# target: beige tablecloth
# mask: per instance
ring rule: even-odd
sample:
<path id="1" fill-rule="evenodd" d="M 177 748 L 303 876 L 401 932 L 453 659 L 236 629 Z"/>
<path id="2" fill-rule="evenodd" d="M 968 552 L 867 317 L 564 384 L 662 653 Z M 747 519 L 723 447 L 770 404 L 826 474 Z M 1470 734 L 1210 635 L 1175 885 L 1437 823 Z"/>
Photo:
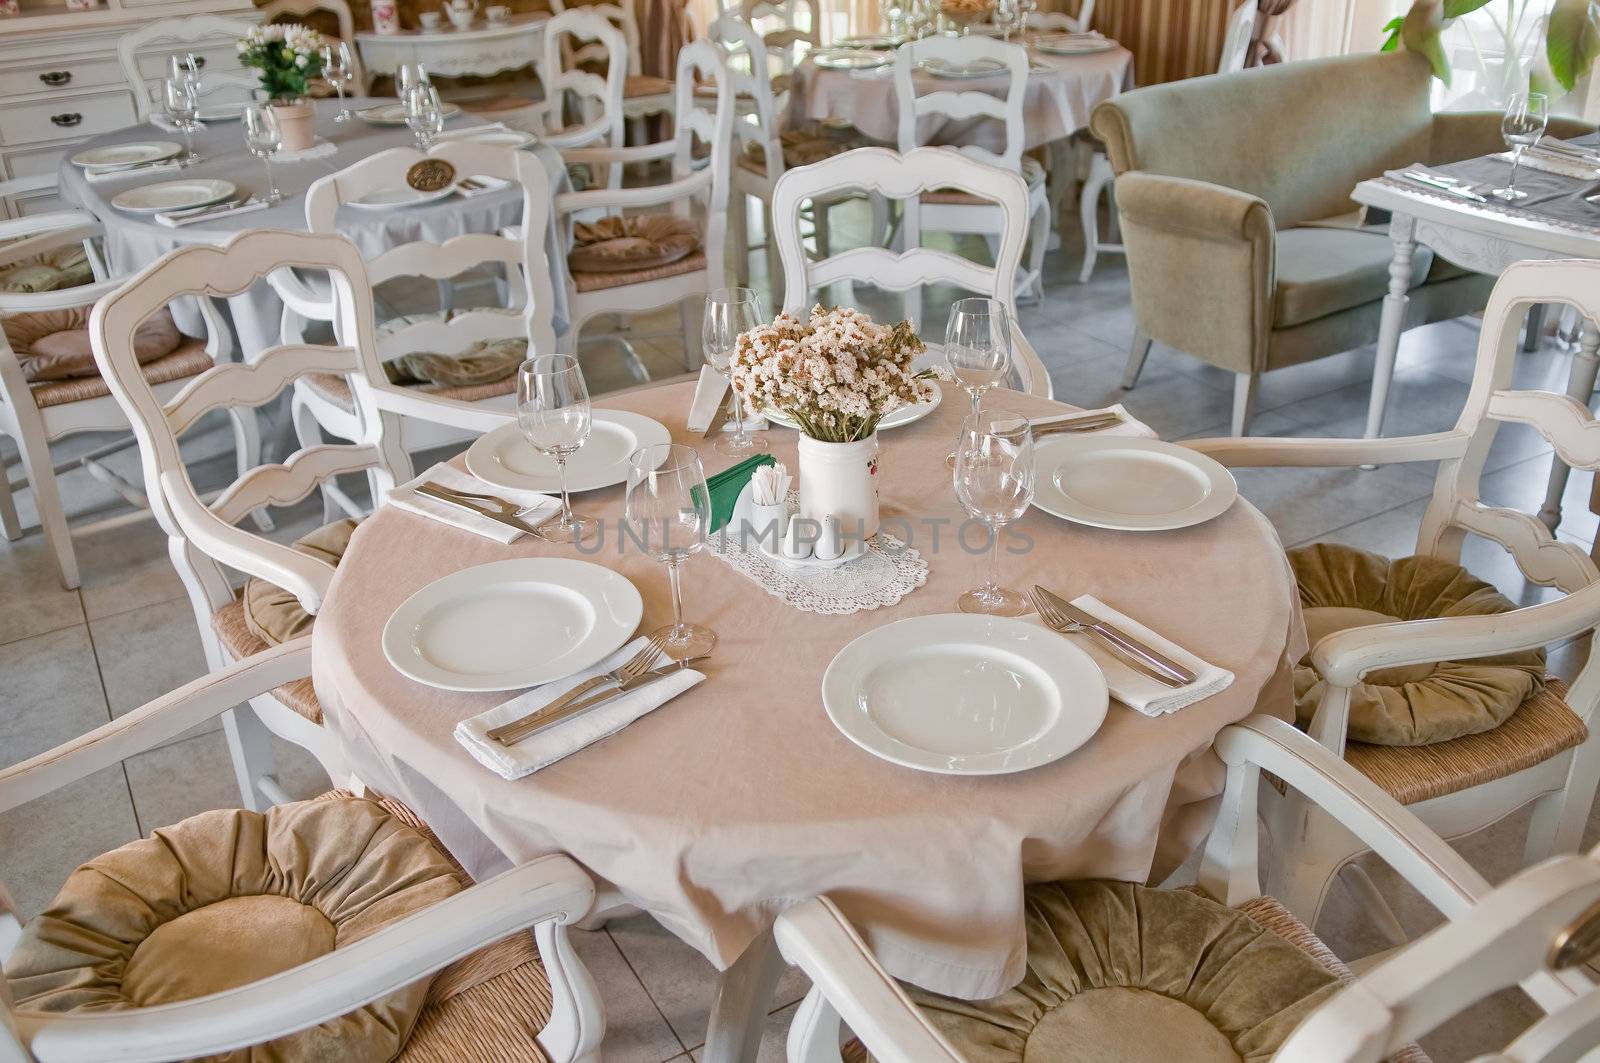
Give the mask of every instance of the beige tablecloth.
<path id="1" fill-rule="evenodd" d="M 1066 57 L 1046 55 L 1030 48 L 1030 57 L 1038 68 L 1030 74 L 1024 105 L 1025 151 L 1068 136 L 1088 125 L 1091 111 L 1098 103 L 1134 86 L 1133 54 L 1120 46 L 1104 53 Z M 898 136 L 898 110 L 892 65 L 869 70 L 851 71 L 819 68 L 807 60 L 796 69 L 796 79 L 790 95 L 788 122 L 793 126 L 830 118 L 845 119 L 869 137 L 895 144 Z M 926 115 L 917 123 L 918 144 L 942 146 L 980 146 L 996 152 L 1003 150 L 1003 125 L 991 118 L 953 119 Z M 963 80 L 935 78 L 916 70 L 912 77 L 918 95 L 940 90 L 959 91 L 980 90 L 1001 96 L 1007 83 L 1004 77 Z"/>
<path id="2" fill-rule="evenodd" d="M 785 907 L 818 893 L 831 894 L 893 974 L 931 989 L 969 997 L 990 997 L 1024 974 L 1023 885 L 1032 881 L 1093 876 L 1142 881 L 1177 865 L 1209 828 L 1224 774 L 1209 748 L 1218 729 L 1257 711 L 1290 714 L 1290 665 L 1303 653 L 1305 637 L 1290 572 L 1274 530 L 1244 501 L 1205 526 L 1161 534 L 1127 534 L 1076 527 L 1034 511 L 1014 526 L 1033 546 L 1003 563 L 1012 586 L 1040 582 L 1070 596 L 1088 591 L 1238 676 L 1229 690 L 1165 718 L 1150 719 L 1114 703 L 1098 736 L 1064 760 L 1021 774 L 975 778 L 924 774 L 883 762 L 853 745 L 829 723 L 819 694 L 822 671 L 843 645 L 870 629 L 905 617 L 953 611 L 956 596 L 980 580 L 986 559 L 962 550 L 952 533 L 963 519 L 944 460 L 966 405 L 964 395 L 949 391 L 935 415 L 883 435 L 879 475 L 885 515 L 946 520 L 937 547 L 921 522 L 912 541 L 931 562 L 927 584 L 891 608 L 836 617 L 796 612 L 711 555 L 696 556 L 685 570 L 686 612 L 722 636 L 705 683 L 601 743 L 517 782 L 507 782 L 475 763 L 450 735 L 455 724 L 508 696 L 455 694 L 412 683 L 386 663 L 379 640 L 386 619 L 413 591 L 450 572 L 510 556 L 575 553 L 532 540 L 505 547 L 386 506 L 357 529 L 314 630 L 315 684 L 324 709 L 364 782 L 401 798 L 426 819 L 475 875 L 552 852 L 567 852 L 724 969 Z M 611 545 L 594 559 L 627 575 L 644 595 L 646 629 L 671 619 L 665 570 L 633 550 L 620 557 Z M 679 384 L 609 397 L 601 404 L 654 416 L 682 443 L 703 443 L 682 429 L 692 385 Z M 577 496 L 581 512 L 613 521 L 621 513 L 622 489 L 615 487 Z M 1030 414 L 1065 409 L 1046 400 L 1002 392 L 993 399 Z M 795 468 L 794 433 L 772 431 L 775 452 Z M 705 448 L 709 473 L 728 464 Z"/>

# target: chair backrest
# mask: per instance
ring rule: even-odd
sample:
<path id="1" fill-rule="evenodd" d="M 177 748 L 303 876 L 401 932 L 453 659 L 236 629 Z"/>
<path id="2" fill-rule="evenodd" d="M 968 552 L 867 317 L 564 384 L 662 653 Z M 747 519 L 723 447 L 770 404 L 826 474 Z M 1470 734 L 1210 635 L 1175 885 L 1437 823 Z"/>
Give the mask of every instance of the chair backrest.
<path id="1" fill-rule="evenodd" d="M 541 72 L 545 95 L 544 140 L 552 146 L 561 149 L 599 144 L 620 149 L 624 144 L 623 104 L 625 81 L 631 60 L 626 36 L 605 15 L 590 8 L 575 8 L 554 16 L 544 26 L 544 66 Z M 586 47 L 603 49 L 607 72 L 603 77 L 585 70 L 566 57 L 583 53 Z M 565 127 L 565 110 L 570 94 L 578 124 Z M 589 60 L 596 59 L 599 52 L 590 52 Z"/>
<path id="2" fill-rule="evenodd" d="M 123 34 L 118 40 L 118 59 L 124 76 L 134 93 L 137 117 L 141 120 L 147 119 L 154 109 L 158 110 L 159 78 L 154 85 L 146 81 L 140 68 L 139 55 L 157 46 L 170 47 L 173 51 L 205 42 L 227 42 L 230 46 L 249 32 L 255 23 L 247 20 L 210 15 L 197 15 L 158 20 Z M 205 102 L 215 104 L 248 101 L 250 92 L 260 84 L 254 73 L 213 71 L 202 73 L 199 92 Z"/>
<path id="3" fill-rule="evenodd" d="M 770 56 L 762 37 L 747 20 L 727 14 L 712 24 L 707 38 L 722 50 L 729 83 L 735 98 L 749 98 L 750 105 L 732 116 L 736 152 L 753 144 L 759 146 L 765 161 L 765 173 L 774 181 L 784 169 L 780 126 L 770 73 Z"/>
<path id="4" fill-rule="evenodd" d="M 801 314 L 809 308 L 813 292 L 839 281 L 858 281 L 892 291 L 913 291 L 926 284 L 945 283 L 1001 301 L 1012 315 L 1014 338 L 1021 335 L 1016 326 L 1015 279 L 1030 220 L 1029 192 L 1022 178 L 950 148 L 920 148 L 903 155 L 883 148 L 861 148 L 785 173 L 774 189 L 772 209 L 774 232 L 785 277 L 784 310 Z M 857 247 L 813 261 L 805 253 L 800 230 L 800 207 L 803 201 L 830 199 L 842 193 L 867 192 L 911 203 L 925 191 L 952 187 L 994 202 L 1002 216 L 994 265 L 984 265 L 942 250 L 916 245 L 903 252 L 872 246 Z M 1049 395 L 1050 381 L 1043 365 L 1025 342 L 1017 345 L 1016 367 L 1025 391 Z"/>
<path id="5" fill-rule="evenodd" d="M 1257 0 L 1242 0 L 1231 14 L 1227 24 L 1217 73 L 1229 73 L 1245 69 L 1249 62 L 1251 41 L 1258 14 Z"/>
<path id="6" fill-rule="evenodd" d="M 779 76 L 790 75 L 808 50 L 821 47 L 821 12 L 819 0 L 743 0 L 738 9 L 738 17 L 753 27 L 760 36 L 770 56 L 777 60 Z"/>
<path id="7" fill-rule="evenodd" d="M 896 50 L 894 66 L 895 89 L 899 113 L 898 147 L 905 154 L 920 146 L 917 130 L 918 119 L 931 114 L 958 121 L 982 117 L 998 120 L 1004 124 L 1004 149 L 998 154 L 976 144 L 960 148 L 965 155 L 1019 174 L 1025 139 L 1023 116 L 1029 66 L 1029 55 L 1024 47 L 981 36 L 954 37 L 934 36 L 904 44 Z M 918 95 L 913 76 L 918 65 L 930 59 L 958 66 L 987 58 L 1004 64 L 1008 83 L 1003 96 L 975 89 L 947 88 Z"/>
<path id="8" fill-rule="evenodd" d="M 637 77 L 641 72 L 641 62 L 640 33 L 633 5 L 631 1 L 623 5 L 611 3 L 587 4 L 580 9 L 604 18 L 623 35 L 626 48 L 626 74 Z M 588 62 L 609 62 L 611 52 L 602 41 L 591 41 L 580 46 L 573 46 L 569 36 L 567 44 L 569 48 L 563 59 L 568 67 Z"/>
<path id="9" fill-rule="evenodd" d="M 357 89 L 356 94 L 365 94 L 368 84 L 355 39 L 355 25 L 353 13 L 347 0 L 270 0 L 258 7 L 263 24 L 272 24 L 287 18 L 302 19 L 312 14 L 326 13 L 334 17 L 337 25 L 337 38 L 349 47 L 353 65 L 350 75 Z"/>
<path id="10" fill-rule="evenodd" d="M 259 466 L 237 479 L 208 504 L 192 482 L 178 445 L 181 435 L 212 410 L 267 404 L 307 373 L 346 375 L 360 400 L 382 373 L 376 360 L 371 292 L 359 250 L 344 237 L 274 230 L 248 230 L 219 246 L 191 245 L 169 252 L 99 302 L 90 318 L 91 339 L 100 372 L 127 417 L 138 442 L 150 507 L 169 539 L 170 553 L 198 614 L 206 616 L 232 601 L 235 592 L 223 565 L 269 581 L 295 594 L 309 613 L 317 612 L 334 570 L 325 563 L 238 526 L 244 516 L 262 506 L 293 504 L 336 475 L 370 470 L 379 501 L 396 483 L 411 478 L 411 465 L 399 441 L 398 420 L 385 415 L 364 416 L 360 438 L 350 444 L 312 446 L 298 451 L 280 464 Z M 152 314 L 177 299 L 195 297 L 205 313 L 212 299 L 235 296 L 282 268 L 326 272 L 332 287 L 339 344 L 296 343 L 270 347 L 249 364 L 218 364 L 197 376 L 164 403 L 140 370 L 132 349 L 135 330 Z"/>
<path id="11" fill-rule="evenodd" d="M 1096 0 L 1084 0 L 1077 15 L 1073 16 L 1060 12 L 1029 12 L 1024 19 L 1024 28 L 1029 31 L 1042 32 L 1086 32 L 1090 27 Z"/>
<path id="12" fill-rule="evenodd" d="M 426 153 L 407 147 L 395 148 L 367 158 L 313 183 L 306 195 L 307 228 L 312 233 L 338 234 L 338 207 L 377 192 L 407 187 L 408 176 L 420 162 L 450 166 L 454 178 L 487 177 L 510 182 L 522 192 L 521 225 L 507 233 L 462 232 L 441 242 L 420 239 L 392 245 L 367 260 L 365 273 L 372 286 L 403 277 L 452 278 L 467 270 L 486 267 L 504 279 L 508 296 L 506 308 L 457 310 L 446 318 L 427 316 L 384 331 L 377 348 L 379 362 L 420 351 L 453 355 L 480 341 L 527 338 L 532 351 L 554 351 L 553 290 L 545 247 L 551 212 L 550 182 L 543 162 L 533 153 L 470 141 L 442 139 Z"/>

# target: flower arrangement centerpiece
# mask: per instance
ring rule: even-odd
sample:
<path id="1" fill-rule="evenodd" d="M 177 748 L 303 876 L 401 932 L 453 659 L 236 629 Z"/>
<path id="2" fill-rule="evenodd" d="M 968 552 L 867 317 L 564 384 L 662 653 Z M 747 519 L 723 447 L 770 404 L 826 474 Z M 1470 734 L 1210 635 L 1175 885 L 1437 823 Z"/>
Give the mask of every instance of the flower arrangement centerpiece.
<path id="1" fill-rule="evenodd" d="M 972 25 L 986 20 L 993 14 L 995 7 L 995 0 L 941 0 L 939 11 L 944 18 L 968 31 Z"/>
<path id="2" fill-rule="evenodd" d="M 310 81 L 322 74 L 321 50 L 326 42 L 322 33 L 301 24 L 254 25 L 237 44 L 241 65 L 259 70 L 260 83 L 275 107 L 283 140 L 282 147 L 285 151 L 304 151 L 314 143 L 314 112 L 308 100 Z"/>
<path id="3" fill-rule="evenodd" d="M 907 321 L 888 326 L 874 323 L 868 315 L 849 308 L 826 309 L 819 305 L 804 319 L 783 312 L 771 323 L 740 334 L 728 371 L 735 391 L 755 408 L 783 413 L 800 427 L 801 516 L 821 522 L 825 516 L 837 516 L 848 533 L 870 536 L 878 527 L 876 430 L 883 417 L 899 408 L 932 399 L 934 385 L 917 374 L 910 364 L 926 348 Z"/>

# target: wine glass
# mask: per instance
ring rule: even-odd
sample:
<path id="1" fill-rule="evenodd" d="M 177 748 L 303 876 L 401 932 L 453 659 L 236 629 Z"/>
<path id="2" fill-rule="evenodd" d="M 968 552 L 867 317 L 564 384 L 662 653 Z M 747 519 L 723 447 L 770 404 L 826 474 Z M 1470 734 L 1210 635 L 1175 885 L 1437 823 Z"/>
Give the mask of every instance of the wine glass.
<path id="1" fill-rule="evenodd" d="M 765 323 L 759 295 L 749 288 L 720 288 L 712 291 L 706 297 L 703 324 L 703 347 L 706 360 L 718 371 L 729 377 L 731 387 L 731 363 L 739 335 Z M 743 416 L 745 401 L 736 391 L 732 399 L 736 422 L 736 431 L 731 437 L 722 432 L 713 447 L 718 453 L 742 457 L 769 450 L 767 442 L 746 432 Z"/>
<path id="2" fill-rule="evenodd" d="M 1019 5 L 1019 0 L 996 0 L 992 19 L 997 28 L 1001 30 L 1003 40 L 1009 43 L 1012 35 L 1018 27 L 1021 17 Z"/>
<path id="3" fill-rule="evenodd" d="M 947 324 L 944 353 L 948 368 L 971 398 L 971 413 L 979 413 L 982 396 L 987 390 L 1003 383 L 1007 378 L 1011 362 L 1011 334 L 1009 316 L 1004 305 L 997 300 L 978 297 L 960 299 L 953 304 Z"/>
<path id="4" fill-rule="evenodd" d="M 263 162 L 266 174 L 266 201 L 274 204 L 282 200 L 282 193 L 276 188 L 272 167 L 272 158 L 282 145 L 281 131 L 274 108 L 269 101 L 258 101 L 247 104 L 240 114 L 247 148 L 251 154 Z"/>
<path id="5" fill-rule="evenodd" d="M 165 113 L 184 136 L 185 151 L 179 160 L 181 166 L 189 166 L 201 161 L 193 146 L 193 137 L 198 111 L 198 106 L 194 86 L 187 78 L 181 76 L 166 79 L 163 84 L 163 101 Z"/>
<path id="6" fill-rule="evenodd" d="M 406 124 L 413 131 L 419 150 L 427 150 L 434 139 L 443 131 L 444 121 L 443 106 L 437 91 L 429 82 L 412 86 L 405 98 Z"/>
<path id="7" fill-rule="evenodd" d="M 517 418 L 520 429 L 534 450 L 556 460 L 563 508 L 559 519 L 539 526 L 536 533 L 546 541 L 565 543 L 578 542 L 595 527 L 595 521 L 573 514 L 567 487 L 566 461 L 588 440 L 592 421 L 591 401 L 581 368 L 575 355 L 537 355 L 519 366 L 517 384 Z"/>
<path id="8" fill-rule="evenodd" d="M 680 569 L 689 556 L 704 546 L 711 518 L 709 494 L 700 457 L 692 447 L 674 444 L 658 444 L 635 451 L 630 458 L 623 517 L 632 539 L 654 558 L 667 566 L 673 603 L 673 624 L 650 633 L 651 638 L 661 638 L 664 653 L 678 661 L 711 653 L 719 638 L 711 629 L 683 621 Z"/>
<path id="9" fill-rule="evenodd" d="M 990 528 L 990 557 L 988 574 L 983 585 L 961 595 L 956 605 L 961 612 L 1008 616 L 1023 616 L 1031 606 L 1020 592 L 1001 587 L 999 580 L 1000 539 L 1003 526 L 1023 516 L 1033 499 L 1035 486 L 1034 443 L 1028 418 L 1001 408 L 971 414 L 965 421 L 957 444 L 954 483 L 957 498 L 973 518 L 984 521 Z"/>
<path id="10" fill-rule="evenodd" d="M 168 79 L 187 81 L 193 87 L 198 95 L 200 79 L 199 61 L 195 54 L 191 52 L 169 54 L 168 65 Z"/>
<path id="11" fill-rule="evenodd" d="M 431 82 L 424 66 L 420 61 L 414 64 L 401 64 L 396 75 L 396 83 L 398 94 L 402 100 L 406 99 L 412 89 L 422 85 L 429 85 Z"/>
<path id="12" fill-rule="evenodd" d="M 1548 99 L 1545 94 L 1534 92 L 1517 92 L 1510 97 L 1502 118 L 1501 130 L 1504 141 L 1513 153 L 1510 179 L 1505 187 L 1493 189 L 1492 194 L 1504 200 L 1512 201 L 1525 198 L 1528 194 L 1514 187 L 1520 161 L 1525 151 L 1539 140 L 1545 131 L 1548 121 Z"/>
<path id="13" fill-rule="evenodd" d="M 324 78 L 332 84 L 337 94 L 340 110 L 334 117 L 334 122 L 343 122 L 351 120 L 353 116 L 345 102 L 344 89 L 346 81 L 352 70 L 352 57 L 347 43 L 341 41 L 326 43 L 320 50 L 321 69 Z"/>

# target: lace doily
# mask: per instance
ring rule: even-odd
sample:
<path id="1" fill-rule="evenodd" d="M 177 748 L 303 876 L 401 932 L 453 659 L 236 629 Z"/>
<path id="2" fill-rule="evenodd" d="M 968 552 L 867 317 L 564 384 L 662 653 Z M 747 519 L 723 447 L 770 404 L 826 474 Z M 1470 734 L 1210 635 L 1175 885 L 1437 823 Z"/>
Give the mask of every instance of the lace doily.
<path id="1" fill-rule="evenodd" d="M 336 154 L 339 150 L 337 144 L 319 137 L 311 147 L 303 150 L 291 152 L 278 152 L 272 158 L 273 163 L 296 163 L 329 156 Z"/>
<path id="2" fill-rule="evenodd" d="M 765 557 L 751 540 L 746 550 L 735 534 L 711 537 L 711 552 L 775 597 L 802 611 L 822 614 L 841 615 L 893 605 L 926 582 L 929 566 L 921 554 L 896 536 L 882 531 L 867 540 L 867 552 L 855 560 L 830 568 L 795 565 Z"/>

